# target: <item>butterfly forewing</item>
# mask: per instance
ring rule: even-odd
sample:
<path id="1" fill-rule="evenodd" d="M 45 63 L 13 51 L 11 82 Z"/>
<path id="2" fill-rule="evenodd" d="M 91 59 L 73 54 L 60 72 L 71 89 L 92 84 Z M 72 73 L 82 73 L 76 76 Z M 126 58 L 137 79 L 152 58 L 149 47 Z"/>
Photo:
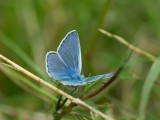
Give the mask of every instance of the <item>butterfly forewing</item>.
<path id="1" fill-rule="evenodd" d="M 78 34 L 75 30 L 70 32 L 69 32 L 64 39 L 63 39 L 58 48 L 57 51 L 61 57 L 68 68 L 68 70 L 72 76 L 72 74 L 75 75 L 80 75 L 81 71 L 81 65 L 82 67 L 81 58 L 81 51 L 78 35 Z"/>
<path id="2" fill-rule="evenodd" d="M 46 56 L 46 67 L 48 74 L 52 77 L 57 80 L 59 80 L 67 76 L 69 76 L 68 68 L 67 67 L 60 58 L 58 54 L 59 53 L 53 52 L 48 52 Z"/>

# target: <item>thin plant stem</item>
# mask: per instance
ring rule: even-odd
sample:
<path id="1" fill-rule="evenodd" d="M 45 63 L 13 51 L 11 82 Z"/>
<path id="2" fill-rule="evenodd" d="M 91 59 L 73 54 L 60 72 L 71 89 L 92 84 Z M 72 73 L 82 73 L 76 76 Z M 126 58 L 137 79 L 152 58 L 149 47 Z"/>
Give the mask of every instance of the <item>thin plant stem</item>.
<path id="1" fill-rule="evenodd" d="M 133 52 L 134 51 L 130 51 L 130 52 L 125 58 L 123 63 L 119 68 L 116 73 L 111 79 L 110 77 L 110 80 L 105 83 L 103 83 L 105 84 L 101 86 L 101 87 L 90 94 L 88 94 L 88 95 L 81 98 L 83 100 L 85 100 L 93 97 L 97 95 L 110 85 L 117 79 L 119 75 L 122 71 L 126 65 L 129 59 Z"/>
<path id="2" fill-rule="evenodd" d="M 17 64 L 13 62 L 7 58 L 0 54 L 0 60 L 1 60 L 7 63 L 13 67 L 19 72 L 30 78 L 35 81 L 43 85 L 56 92 L 62 95 L 70 100 L 71 102 L 76 104 L 95 113 L 96 114 L 107 120 L 109 119 L 113 119 L 103 113 L 95 109 L 82 101 L 80 99 L 76 98 L 75 98 L 61 90 L 50 84 L 45 81 L 32 73 L 23 68 Z"/>
<path id="3" fill-rule="evenodd" d="M 102 7 L 101 12 L 100 10 L 100 14 L 97 20 L 95 27 L 93 31 L 93 33 L 91 37 L 91 38 L 88 43 L 88 47 L 85 54 L 85 58 L 88 66 L 89 66 L 89 71 L 93 73 L 94 73 L 93 65 L 91 61 L 92 57 L 94 52 L 93 51 L 95 47 L 98 37 L 98 33 L 97 29 L 101 27 L 103 23 L 104 19 L 107 14 L 107 12 L 109 8 L 110 2 L 112 0 L 106 0 L 103 6 Z"/>
<path id="4" fill-rule="evenodd" d="M 136 47 L 128 42 L 126 40 L 119 36 L 111 33 L 102 29 L 99 29 L 99 31 L 103 34 L 104 34 L 109 37 L 112 38 L 113 38 L 119 42 L 125 45 L 129 48 L 133 50 L 137 53 L 141 55 L 146 57 L 155 62 L 157 59 L 156 57 L 149 53 L 143 50 L 138 48 L 139 47 Z"/>

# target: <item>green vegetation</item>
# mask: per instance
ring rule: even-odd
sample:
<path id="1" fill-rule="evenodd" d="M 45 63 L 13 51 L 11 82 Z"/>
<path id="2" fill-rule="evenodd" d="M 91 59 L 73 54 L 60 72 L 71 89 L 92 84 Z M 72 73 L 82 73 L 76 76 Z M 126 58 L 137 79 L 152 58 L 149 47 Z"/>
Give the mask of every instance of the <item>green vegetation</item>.
<path id="1" fill-rule="evenodd" d="M 96 0 L 83 0 L 79 1 L 71 0 L 0 0 L 0 54 L 6 57 L 27 70 L 43 79 L 47 82 L 67 93 L 70 93 L 75 88 L 71 87 L 65 87 L 54 81 L 47 75 L 45 68 L 45 57 L 47 52 L 55 50 L 64 36 L 70 31 L 74 29 L 78 32 L 80 39 L 83 60 L 82 61 L 83 65 L 82 72 L 85 76 L 89 76 L 111 72 L 117 70 L 123 62 L 126 55 L 131 47 L 123 45 L 123 44 L 116 41 L 117 38 L 112 35 L 106 36 L 99 28 L 107 31 L 115 35 L 121 36 L 123 38 L 129 43 L 140 49 L 140 52 L 133 52 L 133 54 L 129 60 L 127 65 L 117 79 L 99 94 L 92 98 L 83 101 L 97 110 L 116 120 L 128 120 L 132 119 L 143 120 L 159 120 L 160 116 L 159 112 L 160 110 L 160 93 L 159 95 L 160 87 L 159 77 L 160 67 L 160 59 L 158 58 L 160 53 L 160 32 L 160 26 L 159 22 L 160 20 L 159 9 L 160 1 L 153 2 L 155 1 L 122 0 L 118 1 L 104 0 L 100 1 Z M 70 101 L 68 100 L 62 108 L 64 114 L 58 114 L 56 111 L 57 100 L 65 100 L 64 96 L 61 98 L 59 93 L 52 90 L 41 84 L 34 81 L 30 78 L 18 72 L 13 66 L 9 66 L 7 63 L 0 59 L 0 120 L 39 120 L 40 118 L 43 120 L 52 120 L 54 115 L 55 119 L 70 120 L 103 120 L 100 116 L 82 106 L 72 104 L 68 107 Z M 71 95 L 76 98 L 91 93 L 100 87 L 105 81 L 101 80 L 85 87 L 81 87 Z M 142 50 L 151 55 L 153 59 L 140 53 Z"/>

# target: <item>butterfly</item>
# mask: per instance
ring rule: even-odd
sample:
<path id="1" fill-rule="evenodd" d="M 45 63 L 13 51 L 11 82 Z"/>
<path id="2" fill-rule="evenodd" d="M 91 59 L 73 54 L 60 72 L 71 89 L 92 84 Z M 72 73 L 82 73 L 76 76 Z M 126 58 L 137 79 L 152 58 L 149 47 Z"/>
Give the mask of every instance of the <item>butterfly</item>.
<path id="1" fill-rule="evenodd" d="M 57 49 L 57 52 L 53 51 L 48 52 L 46 55 L 46 70 L 49 76 L 56 80 L 60 81 L 63 85 L 76 86 L 82 86 L 88 84 L 89 84 L 100 79 L 104 79 L 109 78 L 115 75 L 115 73 L 111 73 L 105 74 L 89 77 L 84 77 L 84 75 L 81 75 L 82 64 L 81 55 L 81 49 L 78 34 L 76 31 L 77 30 L 73 30 L 67 34 L 63 39 L 59 45 Z"/>

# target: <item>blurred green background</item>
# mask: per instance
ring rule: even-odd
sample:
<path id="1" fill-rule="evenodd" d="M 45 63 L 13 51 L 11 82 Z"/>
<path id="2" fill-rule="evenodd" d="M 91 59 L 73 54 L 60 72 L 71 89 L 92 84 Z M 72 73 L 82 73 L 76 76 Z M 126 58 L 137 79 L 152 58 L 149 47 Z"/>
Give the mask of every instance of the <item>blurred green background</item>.
<path id="1" fill-rule="evenodd" d="M 156 56 L 160 55 L 160 22 L 160 16 L 159 11 L 160 1 L 156 1 L 142 0 L 143 1 L 133 0 L 85 0 L 78 1 L 72 0 L 0 0 L 0 53 L 21 66 L 35 74 L 43 78 L 54 85 L 55 83 L 50 80 L 45 70 L 45 56 L 48 51 L 55 51 L 60 42 L 67 33 L 72 30 L 77 30 L 80 38 L 81 47 L 83 62 L 83 68 L 82 73 L 86 76 L 99 74 L 116 71 L 121 64 L 125 55 L 127 54 L 128 48 L 114 40 L 107 37 L 98 31 L 99 28 L 106 30 L 123 37 L 129 42 L 146 51 Z M 54 96 L 51 98 L 43 95 L 32 88 L 32 89 L 26 85 L 27 78 L 13 71 L 8 74 L 1 70 L 0 75 L 0 120 L 22 120 L 33 120 L 37 119 L 41 120 L 52 119 L 52 109 L 51 105 L 52 101 L 56 101 L 57 97 L 54 92 L 49 90 L 43 86 L 38 86 Z M 112 117 L 118 120 L 123 120 L 136 119 L 138 112 L 141 96 L 142 88 L 151 66 L 153 62 L 146 58 L 135 53 L 134 53 L 125 69 L 118 80 L 101 94 L 91 100 L 94 103 L 98 106 L 106 104 L 107 113 L 111 114 Z M 154 85 L 146 110 L 146 120 L 158 120 L 160 117 L 160 95 L 159 93 L 160 89 L 158 81 Z M 73 115 L 71 114 L 68 119 L 78 119 L 80 115 Z"/>

